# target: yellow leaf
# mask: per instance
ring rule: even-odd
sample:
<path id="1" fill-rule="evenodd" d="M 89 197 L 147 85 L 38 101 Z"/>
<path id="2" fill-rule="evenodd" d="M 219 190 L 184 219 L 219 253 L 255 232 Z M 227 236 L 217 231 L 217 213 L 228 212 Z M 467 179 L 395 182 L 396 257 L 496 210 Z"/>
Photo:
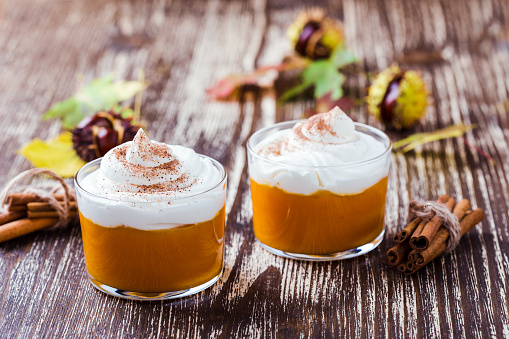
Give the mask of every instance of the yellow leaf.
<path id="1" fill-rule="evenodd" d="M 36 167 L 46 168 L 52 170 L 63 177 L 73 177 L 76 173 L 85 163 L 82 159 L 79 158 L 73 148 L 73 146 L 70 132 L 64 132 L 54 138 L 46 141 L 37 138 L 22 147 L 22 148 L 17 152 L 25 157 Z"/>
<path id="2" fill-rule="evenodd" d="M 467 126 L 462 123 L 460 124 L 451 126 L 438 130 L 432 132 L 424 133 L 417 133 L 406 138 L 398 141 L 393 144 L 393 150 L 397 152 L 400 151 L 403 153 L 410 151 L 417 147 L 431 142 L 445 139 L 450 138 L 459 137 L 468 131 L 474 129 L 477 125 L 469 125 Z"/>

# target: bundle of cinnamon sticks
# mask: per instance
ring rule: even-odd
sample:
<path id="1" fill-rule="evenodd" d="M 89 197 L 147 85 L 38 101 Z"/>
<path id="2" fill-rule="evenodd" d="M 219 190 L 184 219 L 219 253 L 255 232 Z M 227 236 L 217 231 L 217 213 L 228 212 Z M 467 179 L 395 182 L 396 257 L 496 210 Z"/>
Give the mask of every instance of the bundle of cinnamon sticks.
<path id="1" fill-rule="evenodd" d="M 417 217 L 411 217 L 409 222 L 403 230 L 394 235 L 393 239 L 398 244 L 387 251 L 388 261 L 391 266 L 396 266 L 398 270 L 407 275 L 412 274 L 443 253 L 446 249 L 448 240 L 450 235 L 450 231 L 442 225 L 443 221 L 439 216 L 435 215 L 431 219 L 427 220 Z M 484 218 L 485 214 L 483 210 L 479 208 L 472 211 L 470 200 L 464 199 L 456 204 L 455 199 L 444 193 L 436 202 L 445 205 L 450 212 L 458 219 L 462 236 L 468 232 Z"/>
<path id="2" fill-rule="evenodd" d="M 0 215 L 0 242 L 2 242 L 42 229 L 56 225 L 59 220 L 58 212 L 48 203 L 38 196 L 34 194 L 15 193 L 8 196 L 7 203 L 7 212 Z M 69 217 L 75 218 L 77 213 L 76 201 L 70 201 Z M 53 194 L 54 198 L 64 205 L 64 194 Z"/>

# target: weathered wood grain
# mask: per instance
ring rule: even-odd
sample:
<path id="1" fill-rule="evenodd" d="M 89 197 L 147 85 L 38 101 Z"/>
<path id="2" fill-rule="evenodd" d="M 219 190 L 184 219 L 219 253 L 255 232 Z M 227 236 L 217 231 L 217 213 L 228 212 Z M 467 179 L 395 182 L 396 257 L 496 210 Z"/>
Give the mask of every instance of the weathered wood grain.
<path id="1" fill-rule="evenodd" d="M 145 337 L 149 338 L 224 337 L 384 337 L 397 338 L 430 337 L 509 337 L 509 113 L 509 3 L 499 0 L 440 1 L 357 0 L 305 2 L 284 0 L 270 1 L 215 0 L 201 1 L 4 1 L 0 3 L 0 119 L 0 142 L 3 151 L 0 163 L 0 185 L 30 165 L 13 151 L 34 137 L 46 138 L 58 134 L 61 125 L 55 121 L 40 122 L 40 116 L 53 103 L 73 94 L 79 77 L 86 81 L 113 71 L 120 78 L 136 78 L 142 68 L 151 83 L 143 98 L 143 115 L 151 138 L 166 142 L 185 145 L 219 160 L 228 170 L 225 270 L 222 278 L 211 289 L 187 298 L 161 302 L 140 303 L 116 299 L 95 291 L 87 281 L 79 227 L 53 232 L 40 232 L 0 245 L 0 337 Z M 393 154 L 387 199 L 386 240 L 375 250 L 365 256 L 339 262 L 315 263 L 288 260 L 271 255 L 257 244 L 253 233 L 245 145 L 252 132 L 279 121 L 299 118 L 312 104 L 309 100 L 276 107 L 276 91 L 244 93 L 240 102 L 219 103 L 206 100 L 205 89 L 221 76 L 277 63 L 292 49 L 285 36 L 286 27 L 304 7 L 323 6 L 334 16 L 344 20 L 347 44 L 360 60 L 347 82 L 345 92 L 358 99 L 366 96 L 371 74 L 400 60 L 402 66 L 420 71 L 431 89 L 433 102 L 425 119 L 415 131 L 429 131 L 461 122 L 478 124 L 478 128 L 468 132 L 465 139 L 492 155 L 496 166 L 474 152 L 460 139 L 440 141 L 404 155 Z M 486 220 L 463 238 L 457 250 L 436 260 L 412 276 L 403 276 L 386 264 L 385 254 L 392 236 L 406 220 L 408 202 L 413 199 L 432 199 L 444 192 L 467 198 L 486 211 Z M 384 129 L 360 104 L 348 112 L 359 121 Z M 418 53 L 428 61 L 417 63 L 406 57 Z M 278 80 L 277 89 L 285 87 L 285 78 Z M 395 131 L 388 131 L 393 139 L 401 138 Z"/>

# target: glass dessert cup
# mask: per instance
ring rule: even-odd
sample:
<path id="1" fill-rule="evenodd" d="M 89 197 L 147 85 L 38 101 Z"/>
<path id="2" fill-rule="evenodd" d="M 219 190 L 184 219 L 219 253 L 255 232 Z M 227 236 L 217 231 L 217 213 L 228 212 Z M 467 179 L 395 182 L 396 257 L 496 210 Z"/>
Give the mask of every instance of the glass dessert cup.
<path id="1" fill-rule="evenodd" d="M 269 136 L 280 131 L 290 129 L 300 121 L 291 121 L 277 124 L 263 129 L 252 135 L 247 144 L 252 203 L 253 207 L 253 224 L 255 236 L 263 248 L 276 255 L 300 260 L 323 261 L 346 259 L 364 254 L 376 248 L 382 241 L 384 234 L 384 224 L 385 204 L 392 143 L 386 134 L 375 128 L 355 122 L 356 132 L 367 134 L 383 144 L 385 151 L 374 158 L 338 166 L 304 166 L 285 163 L 265 158 L 254 151 L 255 147 Z M 318 182 L 320 186 L 328 186 L 328 189 L 319 189 L 310 194 L 300 194 L 284 188 L 291 182 L 290 186 L 305 185 L 309 180 Z M 332 188 L 321 181 L 324 178 L 333 178 Z M 267 178 L 267 173 L 272 173 L 271 183 Z"/>
<path id="2" fill-rule="evenodd" d="M 93 161 L 84 166 L 76 175 L 75 182 L 86 266 L 90 281 L 95 288 L 108 294 L 123 298 L 139 300 L 159 300 L 184 297 L 197 293 L 211 286 L 221 277 L 223 269 L 225 212 L 226 173 L 221 164 L 210 158 L 199 155 L 211 161 L 221 174 L 221 181 L 210 189 L 191 196 L 164 199 L 153 202 L 127 201 L 113 200 L 87 192 L 80 184 L 85 177 L 99 169 L 102 158 Z M 114 215 L 119 213 L 123 214 L 162 211 L 172 205 L 188 215 L 199 213 L 200 205 L 204 203 L 216 205 L 218 211 L 212 219 L 194 224 L 176 224 L 169 220 L 161 220 L 146 228 L 132 227 L 126 223 L 115 225 L 100 225 L 92 221 L 88 216 L 89 212 Z"/>

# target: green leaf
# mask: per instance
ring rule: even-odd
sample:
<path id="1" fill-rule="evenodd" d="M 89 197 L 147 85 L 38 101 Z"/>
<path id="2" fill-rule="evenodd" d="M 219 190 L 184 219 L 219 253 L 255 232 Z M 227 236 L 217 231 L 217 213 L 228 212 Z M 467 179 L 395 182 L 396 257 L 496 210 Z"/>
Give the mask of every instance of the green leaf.
<path id="1" fill-rule="evenodd" d="M 462 123 L 461 124 L 450 126 L 433 132 L 425 133 L 419 133 L 412 135 L 393 144 L 394 150 L 400 152 L 405 153 L 417 147 L 431 142 L 455 137 L 459 137 L 468 131 L 473 129 L 477 126 L 473 125 L 469 125 L 467 126 Z"/>
<path id="2" fill-rule="evenodd" d="M 310 85 L 303 83 L 302 83 L 286 91 L 278 100 L 279 103 L 284 103 L 288 101 L 294 97 L 300 94 L 306 90 Z"/>
<path id="3" fill-rule="evenodd" d="M 69 132 L 64 132 L 56 137 L 45 141 L 37 138 L 22 147 L 18 152 L 26 158 L 36 167 L 46 168 L 52 170 L 63 177 L 73 177 L 77 172 L 85 163 L 82 159 L 79 158 L 73 148 L 71 133 Z"/>
<path id="4" fill-rule="evenodd" d="M 43 115 L 43 120 L 58 118 L 62 120 L 63 128 L 71 129 L 75 127 L 85 116 L 96 112 L 100 110 L 107 110 L 132 97 L 146 88 L 146 83 L 138 81 L 117 81 L 115 82 L 112 75 L 107 76 L 93 80 L 90 84 L 84 87 L 71 98 L 55 104 Z"/>
<path id="5" fill-rule="evenodd" d="M 331 93 L 331 100 L 336 100 L 342 97 L 343 93 L 342 86 L 346 79 L 345 76 L 335 69 L 331 69 L 330 71 L 326 73 L 319 79 L 315 83 L 315 89 L 314 94 L 315 98 L 319 98 L 327 94 L 327 93 Z"/>
<path id="6" fill-rule="evenodd" d="M 121 112 L 121 116 L 124 118 L 129 118 L 134 116 L 134 110 L 130 108 L 123 107 L 119 105 L 118 105 L 114 108 L 116 112 Z"/>
<path id="7" fill-rule="evenodd" d="M 344 45 L 340 45 L 335 49 L 331 55 L 330 59 L 332 64 L 336 66 L 337 68 L 341 68 L 347 65 L 352 63 L 356 63 L 358 60 L 354 54 L 348 50 L 346 48 Z"/>
<path id="8" fill-rule="evenodd" d="M 290 89 L 281 96 L 279 101 L 283 103 L 300 94 L 310 87 L 314 85 L 314 97 L 319 98 L 331 92 L 331 99 L 336 100 L 342 97 L 343 93 L 342 86 L 346 78 L 339 70 L 340 68 L 357 61 L 356 57 L 341 44 L 334 50 L 329 59 L 314 61 L 309 64 L 304 70 L 301 75 L 302 79 L 301 83 Z"/>
<path id="9" fill-rule="evenodd" d="M 59 102 L 55 104 L 43 115 L 42 119 L 46 120 L 54 118 L 58 118 L 62 120 L 63 126 L 66 128 L 72 128 L 80 122 L 83 118 L 85 116 L 82 112 L 82 105 L 75 98 L 72 98 Z"/>
<path id="10" fill-rule="evenodd" d="M 320 61 L 315 61 L 310 64 L 305 69 L 302 74 L 303 83 L 310 85 L 320 80 L 320 78 L 324 76 L 329 70 L 330 64 L 327 60 L 318 60 Z"/>

